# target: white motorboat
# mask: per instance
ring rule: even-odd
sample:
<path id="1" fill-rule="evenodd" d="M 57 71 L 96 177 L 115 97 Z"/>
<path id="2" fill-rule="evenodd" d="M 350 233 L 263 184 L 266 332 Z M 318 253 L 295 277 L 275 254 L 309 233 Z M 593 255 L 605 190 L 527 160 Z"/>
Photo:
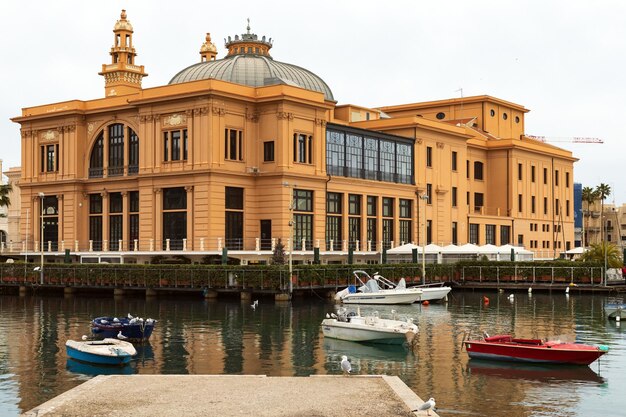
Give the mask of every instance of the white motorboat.
<path id="1" fill-rule="evenodd" d="M 444 286 L 443 283 L 437 283 L 433 284 L 429 284 L 413 286 L 408 288 L 416 288 L 421 289 L 423 293 L 420 300 L 421 301 L 437 302 L 445 299 L 452 289 L 452 288 L 448 286 Z"/>
<path id="2" fill-rule="evenodd" d="M 626 303 L 613 302 L 615 303 L 607 303 L 604 307 L 604 311 L 608 319 L 619 320 L 621 321 L 622 318 L 626 319 Z"/>
<path id="3" fill-rule="evenodd" d="M 335 299 L 341 301 L 345 304 L 411 304 L 421 299 L 422 294 L 422 290 L 418 288 L 407 288 L 403 278 L 398 284 L 394 284 L 377 273 L 371 278 L 365 271 L 357 270 L 353 272 L 356 282 L 360 284 L 358 288 L 354 285 L 349 286 L 336 294 Z"/>
<path id="4" fill-rule="evenodd" d="M 388 319 L 379 317 L 377 313 L 369 316 L 361 316 L 360 311 L 348 313 L 344 307 L 335 315 L 328 316 L 322 322 L 322 329 L 325 337 L 356 342 L 366 342 L 390 344 L 402 344 L 405 342 L 412 346 L 419 327 L 409 318 L 405 320 Z"/>

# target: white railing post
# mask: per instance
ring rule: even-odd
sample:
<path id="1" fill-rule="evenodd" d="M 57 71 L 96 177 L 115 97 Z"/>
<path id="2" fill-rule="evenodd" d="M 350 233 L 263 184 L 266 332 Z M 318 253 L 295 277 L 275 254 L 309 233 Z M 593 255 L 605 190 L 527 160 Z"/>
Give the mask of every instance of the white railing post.
<path id="1" fill-rule="evenodd" d="M 154 251 L 154 238 L 152 238 L 151 237 L 150 242 L 149 248 L 151 252 Z"/>
<path id="2" fill-rule="evenodd" d="M 334 249 L 334 239 L 330 239 L 329 243 L 329 247 L 326 249 L 329 250 L 331 253 Z"/>
<path id="3" fill-rule="evenodd" d="M 222 250 L 222 238 L 220 238 L 222 237 L 218 238 L 218 252 L 221 252 Z"/>
<path id="4" fill-rule="evenodd" d="M 103 243 L 103 250 L 104 252 L 108 251 L 108 240 L 104 240 Z"/>
<path id="5" fill-rule="evenodd" d="M 168 237 L 166 240 L 166 251 L 170 251 L 170 240 Z"/>
<path id="6" fill-rule="evenodd" d="M 133 241 L 134 247 L 134 251 L 138 251 L 138 239 L 134 239 L 134 243 Z"/>
<path id="7" fill-rule="evenodd" d="M 89 240 L 89 252 L 93 252 L 93 240 Z"/>
<path id="8" fill-rule="evenodd" d="M 202 238 L 204 237 L 200 238 L 200 250 L 203 251 L 205 250 L 204 243 L 204 238 Z"/>
<path id="9" fill-rule="evenodd" d="M 187 239 L 185 238 L 183 238 L 183 251 L 186 251 L 187 249 Z"/>
<path id="10" fill-rule="evenodd" d="M 301 250 L 304 251 L 306 250 L 306 242 L 305 238 L 302 238 L 302 241 Z"/>
<path id="11" fill-rule="evenodd" d="M 63 239 L 61 242 L 61 252 L 65 252 L 65 248 L 64 241 Z"/>
<path id="12" fill-rule="evenodd" d="M 258 251 L 260 250 L 260 238 L 256 237 L 258 238 L 255 238 L 255 250 Z"/>
<path id="13" fill-rule="evenodd" d="M 360 251 L 360 241 L 358 240 L 356 240 L 355 245 L 355 250 L 356 252 Z"/>
<path id="14" fill-rule="evenodd" d="M 271 250 L 273 251 L 275 250 L 276 240 L 275 238 L 271 238 Z"/>
<path id="15" fill-rule="evenodd" d="M 74 245 L 74 251 L 77 252 L 79 251 L 79 241 L 77 240 L 75 240 Z"/>

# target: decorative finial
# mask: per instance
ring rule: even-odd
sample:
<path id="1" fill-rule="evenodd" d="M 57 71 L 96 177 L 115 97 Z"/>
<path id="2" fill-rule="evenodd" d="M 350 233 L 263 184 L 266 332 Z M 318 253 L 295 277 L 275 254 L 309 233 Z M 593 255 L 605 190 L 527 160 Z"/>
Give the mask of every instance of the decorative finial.
<path id="1" fill-rule="evenodd" d="M 210 43 L 211 42 L 211 38 L 210 33 L 208 33 L 206 34 L 206 38 L 205 38 L 207 43 Z"/>
<path id="2" fill-rule="evenodd" d="M 250 24 L 250 20 L 251 19 L 247 18 L 247 34 L 250 34 L 250 29 L 251 31 Z"/>
<path id="3" fill-rule="evenodd" d="M 127 16 L 126 14 L 126 10 L 124 9 L 122 9 L 120 17 L 121 20 L 126 20 Z"/>

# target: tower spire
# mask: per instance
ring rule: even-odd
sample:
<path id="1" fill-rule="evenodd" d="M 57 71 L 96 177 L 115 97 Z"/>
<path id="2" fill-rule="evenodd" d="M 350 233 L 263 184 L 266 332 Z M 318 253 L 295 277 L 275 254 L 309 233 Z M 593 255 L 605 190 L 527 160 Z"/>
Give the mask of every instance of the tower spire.
<path id="1" fill-rule="evenodd" d="M 102 64 L 102 71 L 98 74 L 104 76 L 105 80 L 105 95 L 110 96 L 130 94 L 140 91 L 142 78 L 148 75 L 144 70 L 144 66 L 135 65 L 136 52 L 132 42 L 133 27 L 127 19 L 126 11 L 122 9 L 120 19 L 114 24 L 114 43 L 110 50 L 111 60 L 111 64 Z"/>
<path id="2" fill-rule="evenodd" d="M 209 32 L 206 35 L 205 41 L 202 45 L 200 51 L 201 58 L 201 62 L 207 62 L 205 61 L 215 60 L 217 55 L 217 49 L 215 45 L 211 41 L 211 37 Z"/>

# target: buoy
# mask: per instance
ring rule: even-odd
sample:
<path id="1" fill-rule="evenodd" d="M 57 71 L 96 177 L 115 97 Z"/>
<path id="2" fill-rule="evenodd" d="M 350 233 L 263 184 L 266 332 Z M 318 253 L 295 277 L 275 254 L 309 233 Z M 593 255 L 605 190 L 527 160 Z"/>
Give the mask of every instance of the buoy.
<path id="1" fill-rule="evenodd" d="M 621 319 L 620 315 L 616 315 L 615 320 L 617 321 L 615 322 L 620 322 L 621 320 Z"/>
<path id="2" fill-rule="evenodd" d="M 569 294 L 569 287 L 566 287 L 565 292 L 567 294 Z"/>
<path id="3" fill-rule="evenodd" d="M 488 297 L 484 296 L 483 297 L 483 303 L 485 304 L 489 304 L 490 301 Z"/>
<path id="4" fill-rule="evenodd" d="M 422 302 L 422 305 L 427 306 L 429 305 L 429 301 L 427 300 L 426 300 Z"/>
<path id="5" fill-rule="evenodd" d="M 531 294 L 532 292 L 532 287 L 529 287 L 528 289 L 528 293 Z"/>

